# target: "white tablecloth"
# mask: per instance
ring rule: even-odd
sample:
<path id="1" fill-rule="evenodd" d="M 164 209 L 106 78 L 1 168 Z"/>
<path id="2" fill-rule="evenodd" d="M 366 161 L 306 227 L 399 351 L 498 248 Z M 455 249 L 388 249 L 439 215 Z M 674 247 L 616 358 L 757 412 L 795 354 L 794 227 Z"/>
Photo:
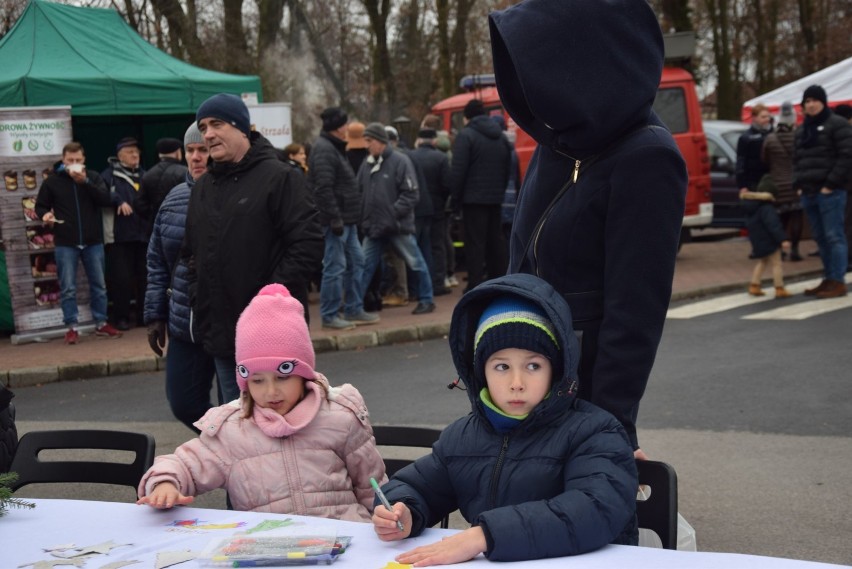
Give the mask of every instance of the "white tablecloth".
<path id="1" fill-rule="evenodd" d="M 339 535 L 353 535 L 352 544 L 333 566 L 339 569 L 381 569 L 399 553 L 420 545 L 433 542 L 456 530 L 428 529 L 421 537 L 386 544 L 376 538 L 371 525 L 296 516 L 188 508 L 159 511 L 146 506 L 123 503 L 38 499 L 36 508 L 29 510 L 12 509 L 0 521 L 0 569 L 12 569 L 33 562 L 55 559 L 43 550 L 57 545 L 72 543 L 79 547 L 98 544 L 112 540 L 119 544 L 131 544 L 87 560 L 83 569 L 98 569 L 114 561 L 135 560 L 140 561 L 129 569 L 153 569 L 159 552 L 187 550 L 202 551 L 209 542 L 256 526 L 266 520 L 282 520 L 288 518 L 305 523 L 305 528 L 333 524 Z M 595 552 L 576 557 L 522 562 L 508 565 L 533 568 L 610 569 L 620 567 L 636 569 L 815 569 L 841 566 L 776 558 L 735 554 L 671 551 L 659 549 L 619 546 L 608 546 Z M 499 567 L 480 556 L 463 567 Z M 188 569 L 202 566 L 198 561 L 192 560 L 173 567 L 177 569 Z M 241 526 L 218 529 L 210 528 L 213 524 Z M 195 520 L 190 527 L 175 524 Z"/>

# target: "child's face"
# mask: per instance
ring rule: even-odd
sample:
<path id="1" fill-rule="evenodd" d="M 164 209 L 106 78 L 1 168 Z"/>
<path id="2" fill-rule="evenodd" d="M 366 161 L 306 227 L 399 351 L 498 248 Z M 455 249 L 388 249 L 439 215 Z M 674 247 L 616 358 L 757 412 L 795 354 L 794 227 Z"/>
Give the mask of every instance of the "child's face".
<path id="1" fill-rule="evenodd" d="M 485 376 L 491 399 L 504 413 L 514 416 L 526 415 L 546 396 L 550 389 L 552 370 L 551 362 L 544 356 L 535 352 L 514 348 L 508 348 L 496 352 L 489 357 L 485 364 Z"/>
<path id="2" fill-rule="evenodd" d="M 255 404 L 263 408 L 270 408 L 282 416 L 289 412 L 305 395 L 305 381 L 302 377 L 294 375 L 282 376 L 272 372 L 255 372 L 248 380 L 248 390 Z"/>

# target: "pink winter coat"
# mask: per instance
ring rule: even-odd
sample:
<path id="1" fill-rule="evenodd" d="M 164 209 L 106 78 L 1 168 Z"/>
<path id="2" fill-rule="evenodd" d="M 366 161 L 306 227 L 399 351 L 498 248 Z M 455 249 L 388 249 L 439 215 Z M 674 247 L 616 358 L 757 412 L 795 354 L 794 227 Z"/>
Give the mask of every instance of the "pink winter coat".
<path id="1" fill-rule="evenodd" d="M 179 446 L 174 454 L 159 456 L 138 485 L 139 497 L 149 494 L 157 483 L 168 481 L 176 485 L 183 495 L 194 496 L 219 488 L 227 489 L 234 510 L 283 513 L 370 522 L 374 496 L 369 479 L 385 480 L 384 462 L 375 445 L 367 409 L 361 394 L 350 383 L 329 389 L 328 398 L 322 400 L 316 415 L 304 428 L 289 436 L 274 439 L 261 431 L 253 418 L 242 418 L 242 411 L 235 402 L 211 409 L 195 425 L 202 431 L 200 436 Z"/>

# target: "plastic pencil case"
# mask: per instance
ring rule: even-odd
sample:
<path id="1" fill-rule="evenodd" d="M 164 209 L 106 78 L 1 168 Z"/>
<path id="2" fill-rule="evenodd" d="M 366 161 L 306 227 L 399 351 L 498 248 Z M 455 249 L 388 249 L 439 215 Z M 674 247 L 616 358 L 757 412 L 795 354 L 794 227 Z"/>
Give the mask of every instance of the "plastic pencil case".
<path id="1" fill-rule="evenodd" d="M 202 566 L 211 567 L 269 567 L 331 564 L 343 553 L 351 538 L 347 537 L 310 535 L 263 536 L 240 534 L 228 538 L 212 540 L 197 559 Z"/>

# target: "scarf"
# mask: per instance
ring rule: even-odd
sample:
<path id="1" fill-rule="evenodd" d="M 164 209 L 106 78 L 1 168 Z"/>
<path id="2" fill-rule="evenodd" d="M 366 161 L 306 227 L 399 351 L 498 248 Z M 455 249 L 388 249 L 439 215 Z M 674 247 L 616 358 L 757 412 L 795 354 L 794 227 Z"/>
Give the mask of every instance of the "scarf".
<path id="1" fill-rule="evenodd" d="M 803 131 L 802 140 L 802 146 L 805 148 L 809 148 L 816 145 L 818 138 L 818 127 L 822 125 L 828 118 L 832 111 L 826 106 L 820 113 L 814 116 L 809 115 L 805 115 L 804 121 L 802 127 Z"/>
<path id="2" fill-rule="evenodd" d="M 271 409 L 263 408 L 256 404 L 254 405 L 253 418 L 258 427 L 268 436 L 275 438 L 280 438 L 294 434 L 308 425 L 318 413 L 321 401 L 325 398 L 323 389 L 313 381 L 306 381 L 307 392 L 304 398 L 291 409 L 288 413 L 283 416 Z"/>

